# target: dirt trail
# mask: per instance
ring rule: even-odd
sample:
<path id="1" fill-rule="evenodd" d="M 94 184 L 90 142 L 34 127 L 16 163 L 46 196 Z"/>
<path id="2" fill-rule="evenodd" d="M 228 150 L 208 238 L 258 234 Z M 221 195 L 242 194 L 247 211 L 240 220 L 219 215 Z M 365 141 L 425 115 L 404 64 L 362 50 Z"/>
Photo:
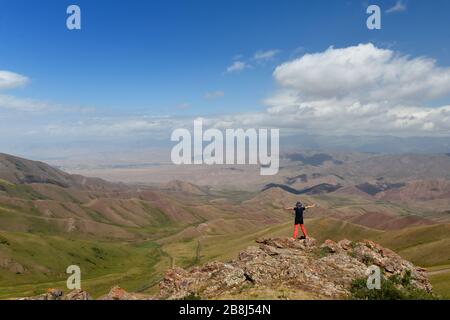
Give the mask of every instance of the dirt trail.
<path id="1" fill-rule="evenodd" d="M 428 272 L 428 274 L 429 276 L 438 275 L 446 273 L 449 273 L 450 271 L 450 267 L 449 267 L 447 268 L 446 268 L 439 270 Z"/>

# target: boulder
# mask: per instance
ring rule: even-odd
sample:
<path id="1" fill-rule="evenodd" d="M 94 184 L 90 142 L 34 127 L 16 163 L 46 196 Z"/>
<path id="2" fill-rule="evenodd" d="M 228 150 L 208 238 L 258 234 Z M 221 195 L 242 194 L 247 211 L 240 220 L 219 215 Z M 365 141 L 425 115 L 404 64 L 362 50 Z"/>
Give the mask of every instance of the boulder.
<path id="1" fill-rule="evenodd" d="M 63 300 L 93 300 L 93 299 L 88 292 L 85 291 L 80 289 L 81 290 L 77 289 L 70 292 L 65 296 L 64 296 Z"/>
<path id="2" fill-rule="evenodd" d="M 150 300 L 154 298 L 151 296 L 135 293 L 130 293 L 118 286 L 116 286 L 111 289 L 109 293 L 99 298 L 99 300 Z"/>

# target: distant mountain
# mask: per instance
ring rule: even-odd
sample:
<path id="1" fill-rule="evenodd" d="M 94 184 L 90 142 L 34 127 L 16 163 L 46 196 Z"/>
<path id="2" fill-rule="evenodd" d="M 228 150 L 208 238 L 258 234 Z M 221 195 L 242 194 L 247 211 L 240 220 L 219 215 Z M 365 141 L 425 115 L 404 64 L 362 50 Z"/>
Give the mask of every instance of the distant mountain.
<path id="1" fill-rule="evenodd" d="M 88 178 L 77 175 L 71 175 L 42 162 L 29 160 L 14 156 L 2 153 L 0 153 L 0 179 L 15 184 L 31 184 L 35 183 L 56 185 L 57 186 L 65 188 L 103 189 L 119 188 L 120 184 L 113 184 L 97 178 Z"/>
<path id="2" fill-rule="evenodd" d="M 414 181 L 410 182 L 399 188 L 384 190 L 381 193 L 377 194 L 377 198 L 386 200 L 395 201 L 409 201 L 413 199 L 420 201 L 427 201 L 439 199 L 450 199 L 450 180 L 426 180 Z"/>
<path id="3" fill-rule="evenodd" d="M 263 191 L 274 188 L 279 188 L 290 193 L 297 195 L 316 195 L 333 192 L 341 188 L 343 186 L 337 185 L 333 185 L 325 183 L 316 185 L 315 186 L 299 190 L 293 188 L 287 185 L 280 184 L 276 184 L 272 183 L 265 186 L 262 190 Z"/>
<path id="4" fill-rule="evenodd" d="M 341 136 L 300 135 L 299 135 L 282 137 L 281 145 L 300 149 L 345 150 L 371 153 L 394 154 L 414 153 L 418 154 L 449 153 L 450 149 L 450 137 L 405 137 L 383 136 L 353 136 L 349 135 Z"/>
<path id="5" fill-rule="evenodd" d="M 341 165 L 323 169 L 324 173 L 335 174 L 345 177 L 351 176 L 363 183 L 371 178 L 381 180 L 388 182 L 397 181 L 401 180 L 401 182 L 417 180 L 433 179 L 450 179 L 450 157 L 444 154 L 427 155 L 421 154 L 403 154 L 401 155 L 375 155 L 362 160 L 352 161 L 348 161 Z"/>
<path id="6" fill-rule="evenodd" d="M 204 187 L 200 187 L 191 183 L 178 180 L 174 180 L 162 186 L 162 189 L 172 191 L 185 193 L 199 195 L 204 195 L 208 194 L 208 188 Z"/>

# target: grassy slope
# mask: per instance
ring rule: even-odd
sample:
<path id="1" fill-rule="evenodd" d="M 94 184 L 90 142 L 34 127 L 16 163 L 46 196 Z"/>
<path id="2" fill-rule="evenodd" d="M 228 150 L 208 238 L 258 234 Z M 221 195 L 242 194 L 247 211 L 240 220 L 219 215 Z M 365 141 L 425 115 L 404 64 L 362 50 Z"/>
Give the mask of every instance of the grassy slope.
<path id="1" fill-rule="evenodd" d="M 435 225 L 411 228 L 400 230 L 385 232 L 379 237 L 375 237 L 374 240 L 397 251 L 400 255 L 416 264 L 426 267 L 429 267 L 439 265 L 445 265 L 450 263 L 450 250 L 447 249 L 450 247 L 450 224 L 443 224 L 441 225 Z"/>
<path id="2" fill-rule="evenodd" d="M 208 211 L 217 211 L 216 220 L 207 221 L 210 229 L 204 232 L 185 232 L 187 227 L 168 223 L 167 216 L 157 208 L 151 208 L 143 204 L 144 209 L 153 218 L 152 225 L 141 228 L 121 227 L 129 233 L 139 235 L 142 240 L 127 243 L 117 239 L 110 242 L 103 240 L 99 241 L 94 237 L 69 236 L 60 233 L 60 228 L 36 213 L 7 205 L 0 206 L 0 224 L 18 230 L 23 226 L 28 227 L 20 232 L 0 231 L 0 257 L 9 257 L 24 266 L 27 271 L 23 274 L 14 274 L 4 268 L 0 268 L 0 298 L 29 295 L 43 292 L 48 287 L 65 287 L 65 269 L 71 264 L 78 264 L 82 269 L 82 286 L 95 296 L 106 293 L 112 285 L 118 284 L 129 290 L 155 292 L 155 285 L 173 260 L 177 266 L 186 267 L 212 260 L 232 260 L 240 250 L 254 244 L 256 238 L 267 236 L 290 236 L 292 231 L 291 217 L 287 214 L 285 222 L 263 226 L 246 219 L 246 217 L 222 215 L 223 206 L 212 207 L 208 205 Z M 447 249 L 450 243 L 450 231 L 448 225 L 437 225 L 385 232 L 360 226 L 340 220 L 325 218 L 316 218 L 305 221 L 310 235 L 321 242 L 328 238 L 337 241 L 346 238 L 352 240 L 372 239 L 396 251 L 416 264 L 427 266 L 444 265 L 450 262 L 450 254 Z M 348 197 L 322 197 L 313 202 L 348 211 L 352 208 L 357 211 L 374 204 L 366 200 Z M 33 199 L 42 197 L 27 186 L 18 186 L 2 183 L 9 196 Z M 253 207 L 262 201 L 268 201 L 257 215 L 272 215 L 275 209 L 279 211 L 280 204 L 275 205 L 271 197 L 264 197 L 251 206 Z M 255 194 L 241 194 L 239 199 L 233 194 L 215 194 L 213 198 L 231 198 L 236 208 L 240 208 L 241 202 L 252 198 Z M 448 288 L 446 275 L 437 275 L 432 277 L 433 282 L 444 294 Z M 198 203 L 210 203 L 211 197 L 206 197 Z M 191 212 L 196 214 L 200 206 L 194 206 Z M 203 219 L 199 223 L 187 226 L 193 230 Z M 281 201 L 289 203 L 293 201 L 291 198 Z M 86 210 L 90 214 L 97 213 Z"/>
<path id="3" fill-rule="evenodd" d="M 441 296 L 446 299 L 450 299 L 450 265 L 445 265 L 429 268 L 430 273 L 431 272 L 429 277 L 431 282 L 432 282 L 434 287 L 434 291 Z"/>
<path id="4" fill-rule="evenodd" d="M 89 241 L 77 239 L 68 239 L 55 236 L 42 236 L 22 233 L 0 232 L 0 256 L 8 256 L 23 266 L 26 271 L 22 274 L 17 274 L 0 267 L 0 298 L 6 298 L 31 295 L 41 293 L 50 287 L 65 288 L 65 281 L 68 276 L 65 272 L 68 266 L 74 264 L 80 266 L 82 273 L 82 286 L 94 296 L 106 293 L 112 286 L 117 283 L 129 290 L 138 290 L 142 284 L 156 279 L 163 269 L 167 268 L 168 262 L 163 256 L 159 248 L 155 243 L 149 242 L 138 246 L 128 243 Z"/>
<path id="5" fill-rule="evenodd" d="M 175 257 L 176 266 L 186 267 L 215 259 L 225 261 L 234 258 L 239 251 L 253 244 L 256 238 L 274 236 L 289 236 L 292 231 L 292 222 L 287 222 L 260 229 L 224 235 L 216 234 L 167 242 L 163 239 L 157 243 L 149 241 L 138 244 L 111 242 L 103 242 L 69 239 L 53 236 L 42 236 L 20 233 L 0 232 L 0 255 L 9 250 L 17 262 L 21 263 L 28 271 L 37 268 L 49 269 L 49 273 L 36 272 L 17 275 L 0 268 L 0 298 L 30 295 L 43 292 L 48 287 L 65 287 L 65 268 L 71 264 L 78 264 L 82 269 L 82 286 L 95 296 L 106 293 L 112 285 L 118 284 L 129 290 L 135 291 L 156 292 L 156 284 L 170 264 L 170 257 Z M 443 265 L 448 259 L 448 254 L 442 247 L 447 242 L 435 239 L 448 235 L 439 226 L 415 228 L 411 230 L 405 230 L 384 232 L 371 229 L 334 219 L 320 218 L 306 220 L 311 236 L 321 241 L 328 239 L 339 240 L 346 238 L 353 240 L 373 239 L 395 250 L 416 264 L 430 266 L 434 263 Z M 450 294 L 449 275 L 445 273 L 430 277 L 437 293 L 445 296 Z M 414 249 L 421 246 L 430 246 L 427 251 L 429 255 L 420 254 L 421 250 L 416 253 Z M 201 243 L 199 260 L 196 259 L 199 238 Z"/>

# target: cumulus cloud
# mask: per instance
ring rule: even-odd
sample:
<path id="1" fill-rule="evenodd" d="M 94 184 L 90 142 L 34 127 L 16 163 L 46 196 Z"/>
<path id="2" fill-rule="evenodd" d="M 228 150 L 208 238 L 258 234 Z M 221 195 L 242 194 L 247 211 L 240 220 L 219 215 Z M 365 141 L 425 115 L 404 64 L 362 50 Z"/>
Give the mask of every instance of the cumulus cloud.
<path id="1" fill-rule="evenodd" d="M 234 61 L 228 68 L 227 66 L 226 72 L 228 73 L 239 72 L 249 67 L 248 64 L 242 61 Z"/>
<path id="2" fill-rule="evenodd" d="M 386 13 L 392 13 L 403 12 L 407 10 L 407 5 L 402 0 L 398 0 L 395 4 L 395 5 L 390 8 L 386 10 Z"/>
<path id="3" fill-rule="evenodd" d="M 0 90 L 16 88 L 17 87 L 25 85 L 29 80 L 28 78 L 22 75 L 15 73 L 7 71 L 4 71 L 0 70 Z"/>
<path id="4" fill-rule="evenodd" d="M 435 61 L 426 57 L 411 58 L 397 54 L 391 50 L 378 48 L 371 44 L 366 44 L 340 49 L 330 48 L 323 53 L 307 54 L 300 58 L 277 67 L 274 73 L 275 79 L 283 88 L 296 90 L 304 99 L 326 99 L 336 97 L 343 97 L 359 99 L 366 101 L 412 101 L 434 99 L 450 92 L 450 68 L 441 68 L 437 66 Z"/>
<path id="5" fill-rule="evenodd" d="M 412 58 L 387 49 L 376 48 L 372 43 L 359 45 L 340 49 L 330 48 L 323 52 L 305 55 L 295 60 L 284 63 L 276 68 L 273 75 L 279 86 L 278 92 L 265 101 L 268 105 L 267 116 L 283 125 L 297 123 L 300 127 L 317 132 L 396 134 L 400 133 L 417 134 L 432 132 L 438 134 L 450 134 L 450 106 L 428 107 L 434 99 L 450 96 L 450 68 L 439 67 L 434 59 L 423 57 Z"/>
<path id="6" fill-rule="evenodd" d="M 307 54 L 278 66 L 272 74 L 279 88 L 264 101 L 267 106 L 265 111 L 209 116 L 204 118 L 204 127 L 229 128 L 280 128 L 282 134 L 292 134 L 303 133 L 325 135 L 383 135 L 406 136 L 450 136 L 450 101 L 444 102 L 450 98 L 450 68 L 441 66 L 433 59 L 425 57 L 412 57 L 387 49 L 379 48 L 370 43 L 342 48 L 330 48 L 322 52 Z M 47 127 L 47 133 L 58 135 L 88 136 L 145 135 L 166 139 L 174 128 L 191 128 L 193 118 L 173 118 L 132 117 L 128 118 L 99 119 L 68 125 L 59 124 Z M 205 96 L 221 96 L 217 92 Z"/>
<path id="7" fill-rule="evenodd" d="M 450 68 L 440 66 L 432 59 L 424 57 L 410 57 L 391 50 L 379 48 L 371 44 L 362 44 L 345 48 L 330 48 L 322 52 L 306 54 L 299 58 L 282 64 L 275 69 L 273 76 L 278 86 L 278 90 L 264 101 L 268 108 L 264 111 L 204 117 L 204 126 L 222 129 L 229 128 L 245 128 L 254 127 L 281 128 L 284 134 L 303 133 L 325 135 L 384 135 L 407 136 L 450 136 L 450 103 L 432 107 L 438 100 L 443 101 L 450 96 Z M 191 128 L 193 119 L 189 118 L 178 119 L 174 118 L 156 119 L 121 119 L 117 121 L 102 123 L 98 122 L 77 126 L 78 132 L 102 134 L 124 133 L 166 132 L 172 128 Z M 67 134 L 67 130 L 62 129 L 61 133 Z"/>

